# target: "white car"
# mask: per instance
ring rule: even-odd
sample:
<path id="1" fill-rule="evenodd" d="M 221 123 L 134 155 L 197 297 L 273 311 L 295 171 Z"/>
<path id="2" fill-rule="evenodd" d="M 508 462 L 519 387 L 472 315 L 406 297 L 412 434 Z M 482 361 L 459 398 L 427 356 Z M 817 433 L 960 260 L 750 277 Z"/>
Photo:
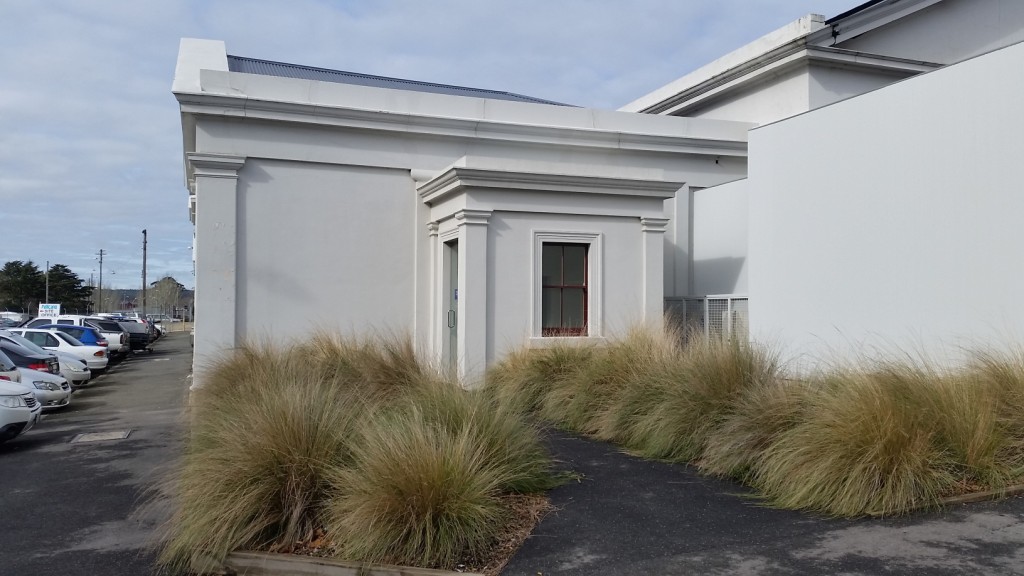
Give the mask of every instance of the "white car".
<path id="1" fill-rule="evenodd" d="M 43 410 L 51 410 L 64 407 L 69 404 L 72 393 L 72 389 L 67 380 L 57 375 L 24 368 L 19 368 L 21 375 L 21 386 L 30 389 L 41 406 Z"/>
<path id="2" fill-rule="evenodd" d="M 41 412 L 41 405 L 30 390 L 20 384 L 20 373 L 6 355 L 0 352 L 0 442 L 6 441 L 26 432 L 35 425 Z"/>
<path id="3" fill-rule="evenodd" d="M 86 345 L 76 339 L 72 336 L 57 329 L 37 329 L 19 328 L 8 331 L 21 336 L 43 349 L 68 353 L 84 361 L 90 370 L 103 370 L 107 368 L 109 361 L 107 353 L 107 347 Z"/>
<path id="4" fill-rule="evenodd" d="M 54 318 L 37 318 L 30 321 L 23 327 L 28 328 L 36 328 L 41 326 L 53 324 L 93 328 L 99 332 L 106 342 L 108 354 L 112 356 L 127 355 L 130 350 L 127 333 L 115 322 L 110 322 L 109 318 L 78 315 L 64 315 Z"/>
<path id="5" fill-rule="evenodd" d="M 6 330 L 0 330 L 0 340 L 7 340 L 26 348 L 37 354 L 55 354 L 59 362 L 59 373 L 74 387 L 84 386 L 92 378 L 92 374 L 85 362 L 76 356 L 58 350 L 50 351 L 44 350 L 31 341 L 19 335 Z"/>

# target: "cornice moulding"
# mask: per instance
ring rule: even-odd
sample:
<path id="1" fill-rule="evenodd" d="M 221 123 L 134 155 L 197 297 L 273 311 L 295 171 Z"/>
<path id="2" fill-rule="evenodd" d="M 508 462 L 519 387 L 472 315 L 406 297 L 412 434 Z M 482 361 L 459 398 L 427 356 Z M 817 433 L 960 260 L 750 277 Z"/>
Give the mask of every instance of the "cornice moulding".
<path id="1" fill-rule="evenodd" d="M 265 100 L 226 94 L 186 94 L 176 94 L 183 114 L 247 118 L 440 136 L 577 147 L 621 149 L 674 153 L 745 157 L 747 153 L 745 126 L 740 139 L 722 139 L 628 132 L 609 129 L 537 125 L 482 119 L 435 116 Z"/>
<path id="2" fill-rule="evenodd" d="M 623 195 L 641 197 L 672 198 L 685 182 L 628 178 L 620 178 L 554 174 L 453 167 L 417 188 L 422 201 L 432 205 L 458 194 L 468 188 L 491 188 L 555 192 Z"/>
<path id="3" fill-rule="evenodd" d="M 767 75 L 781 75 L 808 62 L 825 63 L 841 68 L 871 70 L 911 75 L 932 70 L 942 66 L 938 63 L 906 59 L 824 46 L 809 45 L 804 38 L 785 46 L 781 47 L 745 64 L 683 91 L 643 110 L 644 113 L 669 115 L 680 113 L 705 104 L 707 100 L 728 92 L 738 91 L 762 81 Z"/>
<path id="4" fill-rule="evenodd" d="M 190 152 L 186 156 L 190 172 L 196 176 L 223 178 L 237 178 L 238 172 L 244 164 L 246 157 L 233 155 L 208 153 Z"/>

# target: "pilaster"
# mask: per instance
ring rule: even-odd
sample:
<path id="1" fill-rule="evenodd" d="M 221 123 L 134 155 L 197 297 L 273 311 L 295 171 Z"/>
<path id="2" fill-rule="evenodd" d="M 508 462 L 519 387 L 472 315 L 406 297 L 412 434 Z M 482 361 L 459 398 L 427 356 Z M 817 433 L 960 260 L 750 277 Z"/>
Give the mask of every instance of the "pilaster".
<path id="1" fill-rule="evenodd" d="M 195 197 L 194 201 L 196 286 L 195 307 L 195 339 L 193 389 L 202 386 L 202 370 L 224 350 L 237 346 L 237 238 L 238 206 L 237 189 L 238 173 L 246 161 L 244 156 L 201 153 L 188 153 L 187 158 L 187 169 L 192 175 L 191 187 Z"/>
<path id="2" fill-rule="evenodd" d="M 458 322 L 459 372 L 467 385 L 473 385 L 476 379 L 482 375 L 486 367 L 488 354 L 487 330 L 488 326 L 487 283 L 488 223 L 492 212 L 484 210 L 460 210 L 453 216 L 458 229 L 459 245 Z"/>
<path id="3" fill-rule="evenodd" d="M 665 218 L 649 218 L 640 218 L 642 241 L 643 275 L 643 320 L 646 325 L 653 328 L 659 328 L 663 325 L 664 315 L 664 282 L 663 278 L 664 264 L 664 236 L 669 220 Z"/>

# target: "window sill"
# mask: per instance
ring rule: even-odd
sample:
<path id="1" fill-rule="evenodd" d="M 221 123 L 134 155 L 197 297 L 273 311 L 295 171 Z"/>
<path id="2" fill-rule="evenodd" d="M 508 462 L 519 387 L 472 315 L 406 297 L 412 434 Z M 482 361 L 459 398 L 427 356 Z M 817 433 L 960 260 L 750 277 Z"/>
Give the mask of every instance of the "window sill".
<path id="1" fill-rule="evenodd" d="M 584 335 L 580 336 L 558 336 L 546 337 L 534 336 L 529 339 L 529 346 L 532 348 L 546 348 L 561 345 L 599 346 L 607 344 L 607 339 L 600 336 L 589 336 Z"/>

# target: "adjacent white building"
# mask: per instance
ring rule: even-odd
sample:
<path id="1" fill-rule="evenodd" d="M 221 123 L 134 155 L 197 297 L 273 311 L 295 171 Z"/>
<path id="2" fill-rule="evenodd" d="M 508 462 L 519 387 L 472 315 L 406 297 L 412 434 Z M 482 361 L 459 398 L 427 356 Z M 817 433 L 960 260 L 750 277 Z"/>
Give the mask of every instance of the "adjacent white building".
<path id="1" fill-rule="evenodd" d="M 660 324 L 665 308 L 697 318 L 709 330 L 750 333 L 800 355 L 877 345 L 937 347 L 969 343 L 1017 342 L 1024 306 L 1011 298 L 1024 287 L 1018 184 L 1012 177 L 1024 116 L 1017 105 L 1024 91 L 1024 3 L 1006 0 L 885 0 L 866 3 L 832 19 L 810 15 L 615 111 L 575 108 L 512 94 L 389 79 L 230 56 L 219 41 L 183 39 L 173 89 L 181 107 L 186 177 L 196 238 L 196 365 L 247 339 L 301 337 L 313 329 L 408 332 L 439 362 L 471 380 L 515 346 L 542 346 L 562 338 L 600 340 L 637 323 Z"/>

